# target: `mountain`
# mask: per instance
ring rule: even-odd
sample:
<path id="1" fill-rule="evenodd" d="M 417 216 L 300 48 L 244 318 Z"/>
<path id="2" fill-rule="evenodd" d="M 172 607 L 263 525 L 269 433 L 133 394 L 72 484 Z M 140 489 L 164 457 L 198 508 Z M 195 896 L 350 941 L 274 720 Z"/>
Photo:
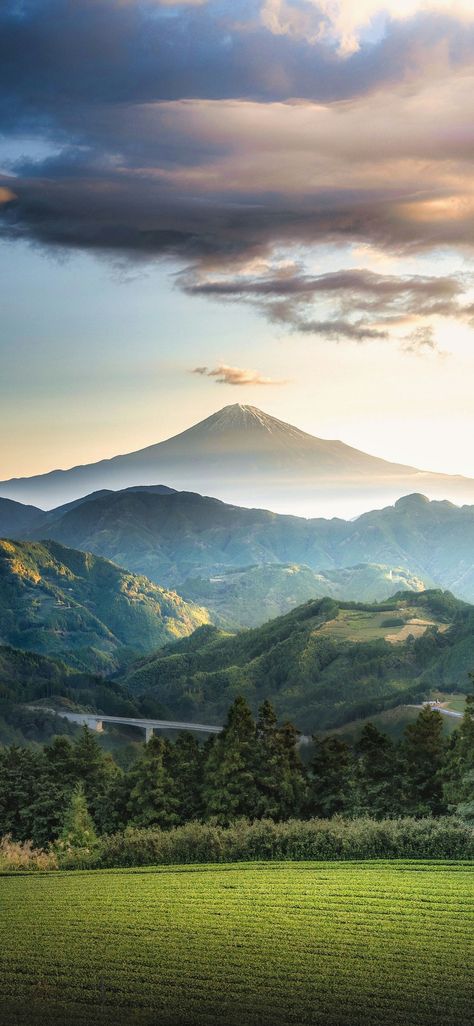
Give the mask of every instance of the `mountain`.
<path id="1" fill-rule="evenodd" d="M 0 494 L 7 498 L 49 509 L 100 489 L 122 490 L 128 486 L 147 485 L 162 481 L 176 489 L 215 495 L 228 502 L 309 516 L 338 514 L 353 516 L 368 508 L 390 502 L 406 492 L 422 491 L 432 498 L 445 498 L 465 502 L 474 502 L 474 480 L 420 471 L 413 467 L 391 463 L 359 451 L 339 441 L 318 438 L 250 406 L 235 404 L 226 407 L 178 435 L 139 451 L 68 470 L 56 470 L 33 477 L 0 482 Z"/>
<path id="2" fill-rule="evenodd" d="M 283 614 L 311 599 L 328 596 L 338 599 L 369 601 L 384 601 L 398 591 L 422 591 L 428 583 L 400 568 L 395 568 L 373 564 L 360 564 L 353 567 L 316 572 L 308 567 L 291 564 L 262 564 L 240 569 L 223 570 L 214 576 L 190 578 L 181 585 L 180 591 L 183 597 L 205 606 L 211 613 L 214 622 L 231 627 L 254 627 Z"/>
<path id="3" fill-rule="evenodd" d="M 66 658 L 68 663 L 77 668 L 109 672 L 116 669 L 134 654 L 149 652 L 171 640 L 189 634 L 209 619 L 206 611 L 140 576 L 135 575 L 104 559 L 65 547 L 55 542 L 14 542 L 0 539 L 0 643 L 51 656 Z"/>
<path id="4" fill-rule="evenodd" d="M 160 702 L 162 716 L 221 723 L 235 694 L 244 694 L 255 711 L 265 697 L 274 702 L 279 718 L 289 718 L 304 732 L 330 729 L 399 705 L 423 701 L 434 687 L 453 691 L 466 689 L 467 673 L 474 667 L 474 608 L 454 599 L 449 593 L 430 591 L 419 594 L 400 593 L 382 606 L 338 602 L 327 598 L 307 603 L 288 614 L 258 628 L 233 635 L 215 627 L 202 627 L 190 637 L 142 660 L 126 674 L 123 682 L 133 694 Z"/>
<path id="5" fill-rule="evenodd" d="M 460 598 L 474 602 L 474 506 L 458 507 L 446 501 L 431 501 L 419 494 L 402 497 L 392 506 L 366 513 L 353 521 L 316 519 L 311 520 L 229 505 L 219 500 L 185 492 L 156 493 L 152 488 L 88 497 L 71 509 L 60 508 L 48 512 L 40 511 L 32 527 L 14 532 L 17 537 L 52 538 L 70 547 L 94 552 L 179 593 L 189 579 L 209 579 L 229 570 L 267 564 L 290 564 L 309 568 L 319 574 L 344 568 L 354 575 L 353 568 L 361 564 L 375 564 L 406 572 L 410 578 L 452 590 Z M 357 597 L 373 600 L 383 596 L 374 580 L 374 588 L 362 591 Z M 360 587 L 366 588 L 359 573 Z"/>
<path id="6" fill-rule="evenodd" d="M 45 522 L 45 516 L 43 511 L 33 506 L 24 505 L 18 502 L 3 498 L 0 498 L 0 537 L 22 537 L 28 534 L 37 525 Z"/>

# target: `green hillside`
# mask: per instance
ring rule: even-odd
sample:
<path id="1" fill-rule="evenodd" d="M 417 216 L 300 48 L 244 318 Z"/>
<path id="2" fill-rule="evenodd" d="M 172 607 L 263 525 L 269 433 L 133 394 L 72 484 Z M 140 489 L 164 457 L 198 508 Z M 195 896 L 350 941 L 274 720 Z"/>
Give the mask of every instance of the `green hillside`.
<path id="1" fill-rule="evenodd" d="M 306 566 L 270 563 L 220 571 L 212 576 L 188 578 L 180 587 L 181 594 L 186 598 L 208 607 L 215 623 L 231 627 L 249 627 L 258 626 L 273 618 L 284 614 L 299 605 L 311 599 L 328 596 L 338 599 L 362 601 L 384 601 L 399 590 L 423 591 L 425 586 L 422 580 L 402 569 L 374 564 L 362 564 L 352 567 L 317 572 Z"/>
<path id="2" fill-rule="evenodd" d="M 124 682 L 134 694 L 149 695 L 159 702 L 164 715 L 220 723 L 236 694 L 244 694 L 254 710 L 265 697 L 274 703 L 280 718 L 290 718 L 304 732 L 329 729 L 408 702 L 422 700 L 436 687 L 465 691 L 466 674 L 474 665 L 474 608 L 436 590 L 419 594 L 400 593 L 392 600 L 379 606 L 340 602 L 328 598 L 312 601 L 261 627 L 233 635 L 215 627 L 203 627 L 190 637 L 140 662 L 125 675 Z"/>
<path id="3" fill-rule="evenodd" d="M 0 539 L 0 643 L 61 658 L 77 668 L 111 672 L 133 654 L 149 652 L 171 640 L 185 636 L 210 619 L 206 611 L 140 576 L 135 575 L 102 558 L 67 548 L 55 542 L 17 542 Z"/>

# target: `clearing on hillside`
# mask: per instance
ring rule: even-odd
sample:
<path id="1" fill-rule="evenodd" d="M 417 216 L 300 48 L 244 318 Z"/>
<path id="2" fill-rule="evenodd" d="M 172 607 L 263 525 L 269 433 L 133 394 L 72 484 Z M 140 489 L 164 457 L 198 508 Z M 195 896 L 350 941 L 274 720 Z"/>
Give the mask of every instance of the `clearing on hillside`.
<path id="1" fill-rule="evenodd" d="M 329 620 L 317 628 L 317 633 L 329 634 L 337 641 L 367 642 L 382 639 L 394 644 L 406 641 L 409 636 L 420 637 L 425 633 L 428 627 L 435 627 L 442 633 L 447 630 L 448 624 L 442 622 L 436 617 L 426 615 L 426 609 L 419 609 L 415 606 L 407 607 L 400 605 L 393 613 L 381 608 L 381 611 L 359 608 L 348 609 L 340 608 L 335 619 Z"/>
<path id="2" fill-rule="evenodd" d="M 367 862 L 363 863 L 268 863 L 7 876 L 0 879 L 0 969 L 4 1021 L 13 1026 L 39 1026 L 43 1023 L 72 1026 L 143 1024 L 147 1026 L 298 1026 L 472 1026 L 474 1019 L 473 953 L 474 949 L 473 864 L 454 862 Z"/>

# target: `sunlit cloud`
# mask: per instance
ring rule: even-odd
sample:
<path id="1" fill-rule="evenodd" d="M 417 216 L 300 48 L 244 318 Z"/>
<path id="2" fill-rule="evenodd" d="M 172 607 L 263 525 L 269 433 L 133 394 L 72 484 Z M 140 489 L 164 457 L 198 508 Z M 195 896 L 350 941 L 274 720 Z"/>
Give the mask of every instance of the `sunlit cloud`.
<path id="1" fill-rule="evenodd" d="M 194 368 L 192 373 L 202 376 L 213 378 L 217 384 L 222 384 L 236 386 L 271 386 L 288 384 L 287 380 L 265 377 L 256 370 L 231 366 L 222 363 L 214 368 L 209 368 L 205 366 L 199 366 Z"/>
<path id="2" fill-rule="evenodd" d="M 262 23 L 272 32 L 278 35 L 292 35 L 317 42 L 322 40 L 335 41 L 340 54 L 349 55 L 358 50 L 364 33 L 377 18 L 400 20 L 412 18 L 421 13 L 446 14 L 469 20 L 474 19 L 474 13 L 471 0 L 356 0 L 304 0 L 300 3 L 289 0 L 264 0 L 261 12 Z"/>

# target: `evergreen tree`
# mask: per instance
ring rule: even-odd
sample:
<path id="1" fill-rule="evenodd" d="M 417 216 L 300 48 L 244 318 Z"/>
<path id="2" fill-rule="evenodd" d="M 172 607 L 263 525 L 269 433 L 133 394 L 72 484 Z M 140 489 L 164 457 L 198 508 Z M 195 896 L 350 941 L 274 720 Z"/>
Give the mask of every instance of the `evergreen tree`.
<path id="1" fill-rule="evenodd" d="M 255 724 L 249 706 L 243 697 L 238 696 L 229 710 L 227 721 L 223 731 L 218 736 L 210 750 L 205 766 L 203 792 L 205 811 L 207 816 L 216 817 L 220 823 L 228 823 L 240 816 L 254 817 L 259 796 L 255 780 L 256 746 L 256 735 Z"/>
<path id="2" fill-rule="evenodd" d="M 93 821 L 89 812 L 83 784 L 78 782 L 73 791 L 64 818 L 60 839 L 61 845 L 68 849 L 92 849 L 97 845 L 98 840 Z"/>
<path id="3" fill-rule="evenodd" d="M 403 796 L 401 766 L 397 749 L 388 736 L 379 731 L 374 724 L 368 723 L 364 727 L 359 738 L 354 747 L 354 775 L 355 795 L 353 811 L 359 815 L 367 815 L 379 818 L 400 814 L 403 807 Z"/>
<path id="4" fill-rule="evenodd" d="M 255 782 L 258 792 L 255 810 L 255 817 L 269 817 L 277 820 L 282 818 L 283 814 L 282 806 L 285 798 L 286 778 L 289 774 L 288 760 L 281 735 L 279 731 L 275 712 L 270 702 L 266 700 L 261 706 L 256 726 L 255 771 Z"/>
<path id="5" fill-rule="evenodd" d="M 203 810 L 202 792 L 203 776 L 203 750 L 191 733 L 185 732 L 179 734 L 174 744 L 168 746 L 165 753 L 165 765 L 173 781 L 176 817 L 180 823 L 202 818 Z"/>
<path id="6" fill-rule="evenodd" d="M 329 736 L 321 739 L 315 738 L 315 749 L 311 766 L 310 809 L 312 815 L 323 818 L 329 818 L 336 814 L 343 814 L 350 810 L 353 799 L 353 790 L 351 772 L 351 754 L 349 746 L 342 740 L 336 736 Z"/>
<path id="7" fill-rule="evenodd" d="M 451 741 L 449 753 L 444 793 L 450 808 L 463 818 L 469 821 L 474 821 L 474 693 L 467 694 L 465 710 L 460 728 L 456 733 Z M 470 680 L 474 684 L 474 674 L 469 674 Z"/>
<path id="8" fill-rule="evenodd" d="M 73 745 L 72 758 L 72 774 L 76 781 L 82 781 L 88 806 L 97 828 L 102 831 L 105 825 L 109 796 L 117 776 L 120 772 L 111 755 L 103 752 L 95 733 L 85 725 Z"/>
<path id="9" fill-rule="evenodd" d="M 149 827 L 156 826 L 164 828 L 177 824 L 176 803 L 173 781 L 165 765 L 166 744 L 161 737 L 153 736 L 145 746 L 142 754 L 126 776 L 129 794 L 127 808 L 129 818 L 128 823 L 136 827 Z"/>
<path id="10" fill-rule="evenodd" d="M 0 836 L 10 834 L 15 840 L 24 841 L 31 839 L 38 845 L 44 836 L 44 825 L 40 820 L 38 805 L 43 791 L 46 778 L 45 756 L 40 752 L 13 745 L 4 749 L 0 749 Z"/>
<path id="11" fill-rule="evenodd" d="M 282 748 L 285 755 L 285 768 L 281 798 L 281 814 L 282 820 L 306 814 L 309 794 L 308 787 L 307 774 L 299 753 L 299 732 L 291 722 L 286 722 L 279 730 Z"/>
<path id="12" fill-rule="evenodd" d="M 433 710 L 429 705 L 424 705 L 415 722 L 405 728 L 402 750 L 405 764 L 406 790 L 406 813 L 417 816 L 430 815 L 440 815 L 446 811 L 446 803 L 443 796 L 443 786 L 442 773 L 445 755 L 445 745 L 443 739 L 442 716 L 437 710 Z"/>

